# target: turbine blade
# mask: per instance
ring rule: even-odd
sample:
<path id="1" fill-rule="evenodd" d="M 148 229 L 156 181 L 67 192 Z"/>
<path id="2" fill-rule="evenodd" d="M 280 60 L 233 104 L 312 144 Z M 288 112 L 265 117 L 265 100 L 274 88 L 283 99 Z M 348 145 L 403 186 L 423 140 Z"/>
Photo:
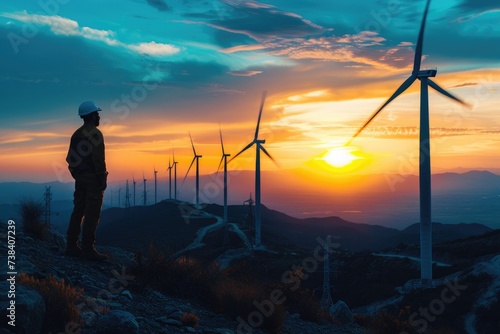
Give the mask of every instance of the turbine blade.
<path id="1" fill-rule="evenodd" d="M 240 151 L 240 152 L 230 159 L 228 163 L 229 163 L 242 153 L 252 146 L 255 142 L 253 140 L 252 142 L 248 144 L 245 148 Z"/>
<path id="2" fill-rule="evenodd" d="M 409 78 L 404 81 L 403 83 L 389 99 L 375 112 L 372 115 L 368 120 L 354 135 L 346 144 L 347 146 L 351 143 L 353 139 L 357 137 L 368 125 L 379 113 L 381 111 L 391 102 L 402 93 L 411 86 L 412 83 L 416 80 L 416 76 L 412 74 Z"/>
<path id="3" fill-rule="evenodd" d="M 219 171 L 221 166 L 224 159 L 224 154 L 221 159 L 216 172 L 216 177 Z"/>
<path id="4" fill-rule="evenodd" d="M 192 138 L 190 132 L 189 135 L 192 146 L 193 151 L 195 156 L 196 156 L 196 153 Z"/>
<path id="5" fill-rule="evenodd" d="M 422 54 L 423 46 L 423 40 L 426 21 L 427 16 L 430 3 L 430 0 L 427 1 L 427 2 L 422 21 L 419 34 L 415 52 L 414 65 L 412 74 L 416 75 L 420 69 L 421 63 Z"/>
<path id="6" fill-rule="evenodd" d="M 258 118 L 258 120 L 255 133 L 254 139 L 255 141 L 258 137 L 259 130 L 261 117 L 265 101 L 267 93 L 267 91 L 263 91 L 260 108 Z"/>
<path id="7" fill-rule="evenodd" d="M 225 154 L 222 135 L 221 127 L 220 130 L 220 138 L 222 150 L 222 154 L 224 155 Z"/>
<path id="8" fill-rule="evenodd" d="M 183 185 L 188 175 L 190 170 L 196 159 L 196 157 L 194 157 L 190 165 L 184 178 L 182 184 Z"/>
<path id="9" fill-rule="evenodd" d="M 260 149 L 262 150 L 264 154 L 268 156 L 275 164 L 276 166 L 280 167 L 276 161 L 267 151 L 262 145 L 260 145 Z"/>
<path id="10" fill-rule="evenodd" d="M 448 92 L 442 88 L 436 83 L 430 79 L 428 77 L 428 83 L 430 87 L 431 87 L 440 93 L 450 98 L 467 107 L 467 108 L 471 108 L 471 105 L 467 103 Z"/>

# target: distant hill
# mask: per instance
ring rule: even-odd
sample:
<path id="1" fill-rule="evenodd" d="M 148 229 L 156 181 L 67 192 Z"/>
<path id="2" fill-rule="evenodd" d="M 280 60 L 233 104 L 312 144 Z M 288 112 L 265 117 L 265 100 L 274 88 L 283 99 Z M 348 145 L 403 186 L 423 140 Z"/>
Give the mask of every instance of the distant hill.
<path id="1" fill-rule="evenodd" d="M 418 176 L 398 174 L 361 175 L 341 177 L 328 174 L 310 176 L 317 181 L 311 182 L 304 170 L 287 170 L 283 171 L 262 171 L 262 201 L 267 207 L 297 218 L 329 217 L 336 216 L 349 221 L 401 229 L 419 221 Z M 465 223 L 478 223 L 494 228 L 500 228 L 500 176 L 487 171 L 470 171 L 463 173 L 440 173 L 432 175 L 432 216 L 434 221 L 446 224 Z M 16 204 L 21 197 L 29 196 L 42 201 L 46 185 L 51 187 L 54 201 L 72 201 L 74 183 L 63 184 L 58 182 L 42 183 L 16 182 L 0 182 L 0 204 Z M 246 170 L 229 171 L 229 204 L 236 205 L 242 204 L 254 190 L 254 172 Z M 221 173 L 200 176 L 200 197 L 202 202 L 221 204 L 223 200 L 222 177 Z M 125 200 L 125 180 L 109 182 L 105 195 L 104 207 L 118 206 L 119 201 L 123 207 Z M 179 199 L 190 202 L 194 201 L 195 177 L 188 177 L 184 185 L 178 189 Z M 168 197 L 168 178 L 159 176 L 158 181 L 158 196 L 160 200 Z M 154 187 L 148 185 L 149 195 Z M 136 199 L 138 204 L 142 202 L 137 194 Z M 150 195 L 148 205 L 154 200 Z"/>
<path id="2" fill-rule="evenodd" d="M 147 249 L 151 243 L 161 247 L 176 250 L 183 248 L 193 241 L 197 232 L 201 227 L 215 223 L 215 219 L 206 217 L 192 218 L 183 217 L 183 215 L 188 215 L 193 210 L 191 206 L 185 205 L 179 202 L 169 201 L 164 201 L 155 205 L 147 206 L 139 206 L 127 208 L 113 208 L 104 210 L 101 217 L 101 221 L 96 234 L 97 243 L 112 246 L 121 247 L 130 251 L 143 250 Z"/>
<path id="3" fill-rule="evenodd" d="M 191 214 L 195 216 L 199 213 L 189 205 L 172 201 L 164 201 L 155 205 L 143 207 L 134 207 L 126 209 L 113 208 L 104 211 L 101 220 L 97 236 L 99 243 L 126 248 L 132 250 L 146 247 L 152 241 L 162 246 L 177 250 L 185 246 L 194 240 L 197 230 L 202 227 L 215 223 L 215 219 L 201 215 L 197 218 L 185 218 Z M 276 246 L 293 244 L 297 247 L 310 249 L 318 245 L 317 237 L 324 239 L 329 235 L 335 237 L 336 242 L 340 243 L 342 248 L 354 252 L 369 250 L 378 250 L 394 247 L 401 243 L 410 244 L 417 244 L 419 240 L 419 233 L 418 226 L 413 225 L 402 231 L 375 225 L 353 223 L 337 217 L 298 219 L 277 211 L 268 209 L 263 205 L 262 240 L 264 244 Z M 492 230 L 491 228 L 478 224 L 434 224 L 435 233 L 433 241 L 437 243 L 465 237 L 475 236 Z M 228 209 L 229 222 L 240 224 L 244 222 L 249 210 L 247 206 L 239 205 L 230 205 Z M 203 206 L 202 210 L 211 214 L 222 216 L 224 207 L 213 204 Z M 252 240 L 254 236 L 254 232 L 250 230 L 247 236 Z"/>

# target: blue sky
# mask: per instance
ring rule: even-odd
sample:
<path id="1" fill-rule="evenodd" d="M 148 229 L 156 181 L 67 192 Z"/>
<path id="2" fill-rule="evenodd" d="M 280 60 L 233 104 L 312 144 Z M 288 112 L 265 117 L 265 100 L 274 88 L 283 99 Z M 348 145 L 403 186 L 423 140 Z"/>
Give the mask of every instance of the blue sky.
<path id="1" fill-rule="evenodd" d="M 0 5 L 0 84 L 3 108 L 0 129 L 0 180 L 70 180 L 56 171 L 63 165 L 69 137 L 80 122 L 76 114 L 78 105 L 84 100 L 93 100 L 102 107 L 105 121 L 102 127 L 107 143 L 109 164 L 119 178 L 144 168 L 166 163 L 173 148 L 179 156 L 191 161 L 188 131 L 204 153 L 208 173 L 213 172 L 219 160 L 218 129 L 220 123 L 232 152 L 242 148 L 252 135 L 262 90 L 269 90 L 262 130 L 274 154 L 284 167 L 294 168 L 345 141 L 382 101 L 410 74 L 416 40 L 425 2 L 363 0 L 355 1 L 179 1 L 145 0 L 102 1 L 52 0 L 48 1 L 3 1 Z M 445 0 L 432 2 L 425 34 L 423 66 L 438 67 L 437 83 L 474 104 L 473 112 L 463 111 L 451 101 L 436 97 L 430 109 L 438 114 L 434 127 L 442 140 L 439 145 L 442 158 L 436 158 L 436 168 L 475 167 L 495 168 L 499 166 L 498 150 L 500 127 L 498 104 L 500 100 L 500 2 L 491 0 Z M 383 129 L 392 126 L 416 128 L 418 116 L 418 89 L 417 84 L 370 129 L 376 140 L 359 140 L 359 149 L 371 157 L 371 171 L 382 171 L 389 164 L 393 170 L 402 153 L 415 149 L 414 135 L 388 134 Z M 381 151 L 385 140 L 393 140 L 391 153 Z M 456 167 L 449 164 L 449 157 L 458 158 Z"/>

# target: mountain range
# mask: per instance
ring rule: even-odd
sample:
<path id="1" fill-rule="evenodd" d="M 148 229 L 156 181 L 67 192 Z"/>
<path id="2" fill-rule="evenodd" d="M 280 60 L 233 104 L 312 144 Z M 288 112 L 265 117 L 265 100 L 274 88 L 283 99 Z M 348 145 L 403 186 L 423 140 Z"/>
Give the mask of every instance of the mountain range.
<path id="1" fill-rule="evenodd" d="M 215 204 L 207 205 L 198 210 L 188 203 L 173 201 L 164 201 L 155 205 L 144 207 L 118 208 L 108 209 L 103 213 L 97 235 L 98 241 L 106 245 L 120 247 L 133 251 L 139 247 L 145 250 L 150 243 L 174 250 L 179 250 L 193 241 L 199 228 L 217 223 L 217 216 L 222 217 L 223 207 Z M 291 245 L 309 249 L 316 247 L 318 237 L 325 239 L 327 235 L 331 235 L 342 249 L 354 252 L 379 250 L 396 247 L 401 244 L 419 244 L 419 225 L 414 224 L 402 230 L 375 225 L 354 223 L 335 216 L 330 217 L 298 219 L 263 206 L 262 213 L 262 243 L 282 246 Z M 433 223 L 433 241 L 437 243 L 482 234 L 493 230 L 481 224 L 449 224 Z M 247 236 L 251 241 L 254 232 L 248 224 L 249 206 L 231 204 L 228 208 L 228 222 L 239 224 L 242 230 L 247 230 Z M 210 215 L 198 215 L 202 212 Z"/>
<path id="2" fill-rule="evenodd" d="M 352 222 L 383 226 L 400 230 L 419 222 L 418 177 L 414 175 L 390 174 L 328 177 L 328 175 L 316 175 L 310 177 L 320 182 L 312 182 L 303 176 L 303 171 L 262 171 L 262 201 L 268 208 L 279 211 L 296 218 L 308 218 L 337 216 Z M 500 227 L 500 176 L 487 171 L 471 171 L 463 173 L 446 173 L 434 174 L 432 178 L 433 190 L 433 221 L 446 224 L 455 223 L 479 223 L 495 229 Z M 17 216 L 15 205 L 20 198 L 30 196 L 43 203 L 45 187 L 51 186 L 53 222 L 65 230 L 72 207 L 73 183 L 64 183 L 54 182 L 38 184 L 26 182 L 0 182 L 0 220 L 6 220 Z M 250 197 L 254 187 L 254 171 L 231 171 L 229 175 L 229 204 L 241 204 Z M 222 203 L 222 175 L 200 175 L 200 198 L 203 203 Z M 125 205 L 125 181 L 110 183 L 106 191 L 103 209 Z M 193 203 L 195 193 L 194 178 L 188 177 L 184 185 L 179 187 L 179 199 Z M 168 198 L 168 179 L 158 178 L 158 200 Z M 143 186 L 138 184 L 135 199 L 136 205 L 143 205 Z M 148 204 L 154 204 L 154 187 L 148 183 L 147 190 Z M 135 201 L 130 198 L 132 206 Z"/>

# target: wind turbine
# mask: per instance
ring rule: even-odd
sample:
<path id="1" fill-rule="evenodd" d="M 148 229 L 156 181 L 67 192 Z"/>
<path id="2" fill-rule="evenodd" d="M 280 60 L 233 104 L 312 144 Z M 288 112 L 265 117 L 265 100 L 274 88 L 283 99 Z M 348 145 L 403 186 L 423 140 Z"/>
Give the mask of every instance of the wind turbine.
<path id="1" fill-rule="evenodd" d="M 143 174 L 143 205 L 146 206 L 147 204 L 147 198 L 146 187 L 146 183 L 147 179 L 144 176 L 144 172 Z"/>
<path id="2" fill-rule="evenodd" d="M 258 139 L 260 122 L 265 101 L 267 92 L 265 90 L 262 95 L 261 103 L 258 118 L 254 139 L 244 148 L 229 161 L 230 162 L 242 153 L 248 149 L 255 144 L 256 148 L 256 154 L 255 177 L 255 247 L 260 249 L 261 245 L 261 188 L 260 157 L 260 153 L 261 151 L 266 155 L 274 162 L 276 163 L 274 159 L 270 155 L 264 147 L 265 140 L 261 139 Z"/>
<path id="3" fill-rule="evenodd" d="M 228 218 L 227 197 L 227 158 L 231 155 L 225 152 L 223 143 L 222 132 L 220 128 L 220 138 L 222 151 L 222 156 L 217 170 L 217 174 L 218 172 L 223 162 L 224 162 L 224 178 L 223 176 L 224 182 L 224 223 L 226 226 L 228 222 Z"/>
<path id="4" fill-rule="evenodd" d="M 201 156 L 203 155 L 197 155 L 196 152 L 191 135 L 189 132 L 189 136 L 191 141 L 194 157 L 190 165 L 184 178 L 183 183 L 187 177 L 192 166 L 195 161 L 196 161 L 196 208 L 199 208 L 199 158 L 203 157 Z"/>
<path id="5" fill-rule="evenodd" d="M 157 175 L 158 171 L 154 168 L 154 174 L 155 190 L 155 200 L 154 202 L 156 205 L 157 201 Z"/>
<path id="6" fill-rule="evenodd" d="M 176 161 L 175 160 L 175 152 L 173 152 L 173 158 L 172 165 L 174 169 L 174 199 L 177 200 L 177 166 L 178 162 Z"/>
<path id="7" fill-rule="evenodd" d="M 136 204 L 136 185 L 137 181 L 135 181 L 134 175 L 133 177 L 133 204 L 135 208 Z"/>
<path id="8" fill-rule="evenodd" d="M 387 105 L 411 86 L 417 79 L 421 81 L 420 98 L 420 134 L 419 143 L 420 147 L 419 162 L 420 211 L 420 246 L 421 268 L 421 277 L 422 285 L 427 285 L 432 284 L 432 232 L 431 209 L 431 176 L 430 153 L 430 134 L 429 115 L 428 86 L 447 97 L 452 99 L 463 105 L 468 106 L 465 102 L 446 91 L 429 78 L 437 75 L 437 69 L 422 70 L 420 69 L 422 57 L 423 39 L 427 15 L 430 3 L 430 0 L 428 0 L 425 9 L 416 47 L 414 61 L 413 70 L 409 78 L 407 78 L 395 92 L 379 109 L 374 112 L 368 120 L 355 134 L 348 142 L 346 146 L 365 129 L 368 125 Z"/>
<path id="9" fill-rule="evenodd" d="M 171 177 L 173 165 L 171 165 L 171 161 L 169 157 L 169 162 L 167 170 L 169 174 L 169 199 L 172 199 L 171 192 L 172 188 Z"/>

